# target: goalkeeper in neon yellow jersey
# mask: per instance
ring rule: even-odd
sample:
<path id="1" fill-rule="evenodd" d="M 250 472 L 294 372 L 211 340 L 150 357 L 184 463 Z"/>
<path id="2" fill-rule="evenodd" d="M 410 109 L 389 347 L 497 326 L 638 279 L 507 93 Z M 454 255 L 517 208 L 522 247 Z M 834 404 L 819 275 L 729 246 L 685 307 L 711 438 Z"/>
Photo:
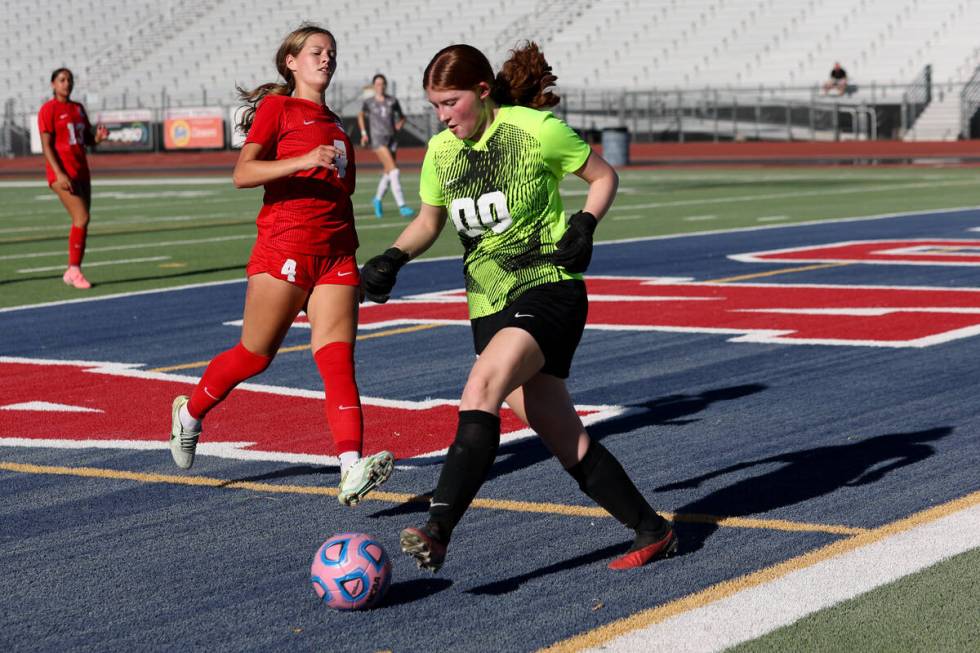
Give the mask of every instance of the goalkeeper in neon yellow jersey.
<path id="1" fill-rule="evenodd" d="M 544 109 L 556 105 L 560 99 L 548 90 L 557 79 L 535 43 L 515 50 L 496 76 L 484 54 L 469 45 L 452 45 L 438 52 L 425 69 L 422 84 L 444 130 L 430 139 L 421 174 L 421 210 L 388 250 L 366 262 L 360 276 L 367 299 L 386 302 L 402 265 L 427 250 L 450 220 L 464 248 L 463 269 L 477 359 L 472 368 L 460 400 L 457 433 L 441 471 L 425 525 L 402 530 L 401 546 L 421 567 L 435 571 L 443 565 L 451 535 L 483 483 L 496 456 L 500 438 L 499 410 L 504 401 L 537 433 L 587 495 L 636 533 L 630 550 L 608 564 L 613 570 L 637 567 L 675 552 L 678 544 L 672 526 L 652 509 L 613 455 L 588 436 L 565 386 L 571 362 L 585 326 L 588 302 L 582 275 L 591 261 L 593 232 L 614 199 L 619 180 L 616 171 L 560 120 Z M 558 191 L 560 180 L 571 172 L 589 184 L 584 208 L 567 219 Z"/>

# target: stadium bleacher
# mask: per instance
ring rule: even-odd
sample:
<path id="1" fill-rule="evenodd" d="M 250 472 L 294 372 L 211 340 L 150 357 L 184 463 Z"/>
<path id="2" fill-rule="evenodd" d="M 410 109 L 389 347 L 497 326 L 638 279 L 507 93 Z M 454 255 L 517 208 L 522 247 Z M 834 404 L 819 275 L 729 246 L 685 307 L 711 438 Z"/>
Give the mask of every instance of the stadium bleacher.
<path id="1" fill-rule="evenodd" d="M 468 42 L 484 50 L 495 64 L 505 59 L 507 50 L 524 38 L 539 41 L 555 67 L 563 89 L 632 89 L 774 88 L 787 97 L 812 97 L 836 60 L 846 68 L 860 103 L 896 96 L 929 64 L 937 93 L 905 138 L 956 138 L 960 124 L 958 86 L 968 80 L 980 62 L 975 33 L 980 21 L 980 1 L 956 0 L 503 0 L 493 3 L 460 3 L 450 6 L 440 0 L 364 0 L 331 14 L 330 4 L 308 1 L 268 3 L 258 0 L 182 0 L 161 4 L 146 0 L 110 0 L 99 2 L 8 0 L 0 25 L 4 53 L 0 81 L 6 90 L 0 99 L 17 114 L 30 114 L 48 95 L 48 74 L 63 64 L 77 72 L 77 98 L 89 102 L 90 109 L 235 104 L 235 84 L 251 87 L 274 77 L 272 58 L 281 38 L 304 19 L 329 27 L 338 37 L 340 64 L 330 99 L 332 106 L 355 107 L 372 74 L 383 71 L 410 113 L 426 110 L 418 83 L 422 68 L 436 49 L 453 42 Z"/>

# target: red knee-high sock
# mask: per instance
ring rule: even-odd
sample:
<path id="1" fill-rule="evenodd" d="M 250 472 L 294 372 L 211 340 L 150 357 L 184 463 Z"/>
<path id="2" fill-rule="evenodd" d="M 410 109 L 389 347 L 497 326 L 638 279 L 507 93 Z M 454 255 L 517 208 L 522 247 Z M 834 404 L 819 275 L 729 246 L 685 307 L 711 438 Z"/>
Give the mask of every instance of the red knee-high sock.
<path id="1" fill-rule="evenodd" d="M 326 418 L 332 432 L 337 453 L 352 451 L 361 452 L 363 437 L 363 423 L 359 392 L 356 383 L 354 367 L 353 343 L 335 342 L 324 346 L 315 352 L 314 357 L 324 384 L 326 399 L 325 408 Z"/>
<path id="2" fill-rule="evenodd" d="M 87 227 L 80 227 L 72 225 L 69 236 L 69 266 L 80 266 L 83 259 L 86 245 Z"/>
<path id="3" fill-rule="evenodd" d="M 203 419 L 207 412 L 224 399 L 233 388 L 243 381 L 264 371 L 272 360 L 272 356 L 263 356 L 250 352 L 239 342 L 236 346 L 216 356 L 209 364 L 203 376 L 191 395 L 188 406 L 188 411 L 195 419 Z"/>

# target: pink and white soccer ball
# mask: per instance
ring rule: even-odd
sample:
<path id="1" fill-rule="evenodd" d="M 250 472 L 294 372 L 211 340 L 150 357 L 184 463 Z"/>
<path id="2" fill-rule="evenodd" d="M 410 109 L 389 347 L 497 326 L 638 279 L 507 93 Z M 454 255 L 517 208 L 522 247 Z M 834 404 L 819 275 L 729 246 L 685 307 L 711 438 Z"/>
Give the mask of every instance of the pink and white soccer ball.
<path id="1" fill-rule="evenodd" d="M 382 600 L 390 585 L 392 569 L 388 555 L 380 543 L 368 535 L 361 533 L 344 533 L 332 536 L 321 545 L 315 554 L 311 567 L 311 582 L 315 592 L 327 606 L 340 610 L 356 610 L 374 607 Z"/>

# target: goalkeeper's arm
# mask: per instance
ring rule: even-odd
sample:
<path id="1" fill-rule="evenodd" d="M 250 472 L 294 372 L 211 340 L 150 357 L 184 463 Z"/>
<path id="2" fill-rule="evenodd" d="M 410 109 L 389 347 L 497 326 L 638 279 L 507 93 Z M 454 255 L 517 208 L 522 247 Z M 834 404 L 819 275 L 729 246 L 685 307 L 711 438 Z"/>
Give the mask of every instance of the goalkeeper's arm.
<path id="1" fill-rule="evenodd" d="M 441 232 L 449 215 L 444 207 L 434 206 L 423 203 L 417 216 L 406 227 L 391 248 L 367 261 L 361 271 L 361 283 L 367 298 L 378 303 L 386 302 L 395 283 L 398 272 L 402 266 L 410 260 L 419 256 L 431 247 Z"/>
<path id="2" fill-rule="evenodd" d="M 586 162 L 575 174 L 588 183 L 589 188 L 584 208 L 570 217 L 566 231 L 556 244 L 556 250 L 552 257 L 553 262 L 571 272 L 578 273 L 585 272 L 591 260 L 593 245 L 593 235 L 598 222 L 605 214 L 613 202 L 618 186 L 618 176 L 614 169 L 600 156 L 592 153 Z"/>

